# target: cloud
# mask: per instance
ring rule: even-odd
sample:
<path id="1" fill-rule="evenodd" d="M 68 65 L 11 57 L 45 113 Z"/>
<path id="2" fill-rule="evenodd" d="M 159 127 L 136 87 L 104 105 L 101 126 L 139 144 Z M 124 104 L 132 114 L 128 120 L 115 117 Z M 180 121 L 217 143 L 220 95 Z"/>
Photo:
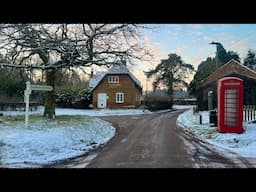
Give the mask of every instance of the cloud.
<path id="1" fill-rule="evenodd" d="M 233 50 L 231 49 L 239 50 L 240 48 L 240 50 L 248 47 L 248 42 L 245 40 L 237 40 L 239 41 L 232 40 L 234 41 L 230 41 L 232 42 L 226 45 L 227 48 Z"/>
<path id="2" fill-rule="evenodd" d="M 237 52 L 242 59 L 246 56 L 247 52 L 250 48 L 249 43 L 247 40 L 240 40 L 236 41 L 231 41 L 231 43 L 227 44 L 226 47 L 227 50 L 231 50 Z"/>
<path id="3" fill-rule="evenodd" d="M 187 30 L 186 30 L 189 36 L 193 38 L 200 38 L 198 37 L 202 38 L 203 32 L 203 25 L 199 24 L 189 24 Z"/>
<path id="4" fill-rule="evenodd" d="M 205 28 L 205 24 L 188 24 L 189 27 L 193 29 L 203 29 L 204 26 Z"/>
<path id="5" fill-rule="evenodd" d="M 173 30 L 177 31 L 181 31 L 182 30 L 182 26 L 184 26 L 184 24 L 170 24 L 168 25 L 170 29 L 171 28 Z"/>
<path id="6" fill-rule="evenodd" d="M 200 30 L 196 29 L 197 30 L 193 30 L 189 31 L 189 35 L 194 36 L 202 36 L 203 34 L 204 33 Z"/>
<path id="7" fill-rule="evenodd" d="M 153 90 L 152 84 L 154 80 L 153 78 L 148 78 L 147 80 L 147 78 L 144 73 L 144 72 L 139 69 L 138 70 L 138 65 L 136 66 L 134 66 L 130 68 L 130 70 L 136 77 L 141 83 L 142 87 L 143 87 L 143 91 L 148 91 L 146 90 L 150 91 Z"/>
<path id="8" fill-rule="evenodd" d="M 232 35 L 227 34 L 223 33 L 219 34 L 211 35 L 209 37 L 209 35 L 207 36 L 203 36 L 203 40 L 208 41 L 206 42 L 216 41 L 220 41 L 220 42 L 234 39 L 234 36 Z"/>
<path id="9" fill-rule="evenodd" d="M 178 47 L 174 50 L 173 51 L 173 52 L 179 54 L 177 55 L 182 55 L 186 52 L 189 47 L 189 45 L 185 44 L 183 45 Z"/>
<path id="10" fill-rule="evenodd" d="M 147 64 L 144 63 L 143 66 L 147 69 L 151 68 L 157 65 L 161 60 L 162 59 L 167 58 L 169 53 L 164 44 L 159 41 L 153 41 L 151 37 L 147 36 L 146 36 L 144 40 L 144 46 L 153 56 L 149 62 L 146 62 Z"/>
<path id="11" fill-rule="evenodd" d="M 171 40 L 177 40 L 181 38 L 180 32 L 175 31 L 177 32 L 173 31 L 169 33 Z"/>

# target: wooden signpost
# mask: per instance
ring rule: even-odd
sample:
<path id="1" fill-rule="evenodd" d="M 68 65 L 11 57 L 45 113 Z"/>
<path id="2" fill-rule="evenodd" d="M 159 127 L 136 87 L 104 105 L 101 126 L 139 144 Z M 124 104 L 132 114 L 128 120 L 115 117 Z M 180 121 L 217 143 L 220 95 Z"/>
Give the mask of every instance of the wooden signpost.
<path id="1" fill-rule="evenodd" d="M 28 80 L 26 83 L 26 90 L 24 92 L 24 101 L 26 105 L 25 112 L 25 124 L 26 128 L 28 127 L 29 117 L 29 97 L 32 91 L 32 90 L 45 91 L 52 91 L 53 89 L 53 87 L 52 86 L 40 85 L 31 84 Z"/>

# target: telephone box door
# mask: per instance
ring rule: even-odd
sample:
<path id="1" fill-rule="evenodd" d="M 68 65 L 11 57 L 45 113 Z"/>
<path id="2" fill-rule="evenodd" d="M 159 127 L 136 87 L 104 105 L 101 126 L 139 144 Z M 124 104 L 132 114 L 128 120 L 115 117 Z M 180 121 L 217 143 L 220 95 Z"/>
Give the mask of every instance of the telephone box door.
<path id="1" fill-rule="evenodd" d="M 220 132 L 241 133 L 243 132 L 243 126 L 242 128 L 243 118 L 243 80 L 239 78 L 233 77 L 227 77 L 219 80 L 218 85 L 218 131 Z"/>

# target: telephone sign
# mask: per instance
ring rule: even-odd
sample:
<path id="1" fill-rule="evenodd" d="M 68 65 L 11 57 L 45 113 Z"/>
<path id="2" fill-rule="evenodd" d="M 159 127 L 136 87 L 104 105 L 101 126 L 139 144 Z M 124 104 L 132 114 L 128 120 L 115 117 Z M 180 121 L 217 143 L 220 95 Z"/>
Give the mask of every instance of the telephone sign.
<path id="1" fill-rule="evenodd" d="M 220 79 L 218 82 L 218 131 L 220 132 L 241 133 L 243 132 L 243 126 L 242 128 L 243 118 L 243 80 L 239 78 L 233 77 L 227 77 Z"/>

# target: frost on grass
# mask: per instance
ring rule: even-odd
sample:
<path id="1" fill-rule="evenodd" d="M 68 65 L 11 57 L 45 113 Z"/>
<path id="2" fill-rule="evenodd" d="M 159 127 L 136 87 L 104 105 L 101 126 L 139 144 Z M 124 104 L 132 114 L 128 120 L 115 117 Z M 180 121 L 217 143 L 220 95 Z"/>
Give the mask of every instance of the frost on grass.
<path id="1" fill-rule="evenodd" d="M 194 107 L 197 105 L 173 105 L 172 108 L 175 109 L 189 109 Z"/>
<path id="2" fill-rule="evenodd" d="M 105 143 L 113 137 L 115 133 L 115 129 L 111 124 L 100 119 L 86 116 L 60 116 L 52 121 L 34 116 L 34 118 L 32 115 L 29 128 L 25 128 L 22 118 L 11 118 L 2 122 L 0 125 L 0 142 L 1 164 L 5 165 L 8 167 L 19 167 L 26 166 L 23 164 L 50 164 L 60 160 L 64 160 L 70 158 L 82 155 L 93 149 Z"/>
<path id="3" fill-rule="evenodd" d="M 55 111 L 57 116 L 60 115 L 80 115 L 97 116 L 101 116 L 126 115 L 134 115 L 147 114 L 151 113 L 149 110 L 145 109 L 80 109 L 60 108 L 56 108 L 56 110 Z M 0 111 L 0 113 L 2 113 L 5 115 L 9 115 L 13 116 L 20 115 L 25 115 L 24 111 Z M 40 106 L 34 111 L 30 111 L 29 113 L 30 115 L 34 114 L 40 114 L 42 115 L 44 110 L 44 106 Z"/>
<path id="4" fill-rule="evenodd" d="M 209 142 L 217 146 L 231 150 L 243 156 L 248 157 L 256 157 L 256 124 L 252 123 L 244 122 L 243 124 L 244 132 L 240 134 L 234 133 L 220 133 L 217 131 L 217 127 L 211 127 L 209 124 L 209 114 L 207 111 L 199 112 L 202 116 L 202 124 L 199 124 L 199 114 L 195 113 L 190 109 L 179 116 L 177 120 L 178 125 L 193 133 L 197 136 L 208 141 Z"/>

